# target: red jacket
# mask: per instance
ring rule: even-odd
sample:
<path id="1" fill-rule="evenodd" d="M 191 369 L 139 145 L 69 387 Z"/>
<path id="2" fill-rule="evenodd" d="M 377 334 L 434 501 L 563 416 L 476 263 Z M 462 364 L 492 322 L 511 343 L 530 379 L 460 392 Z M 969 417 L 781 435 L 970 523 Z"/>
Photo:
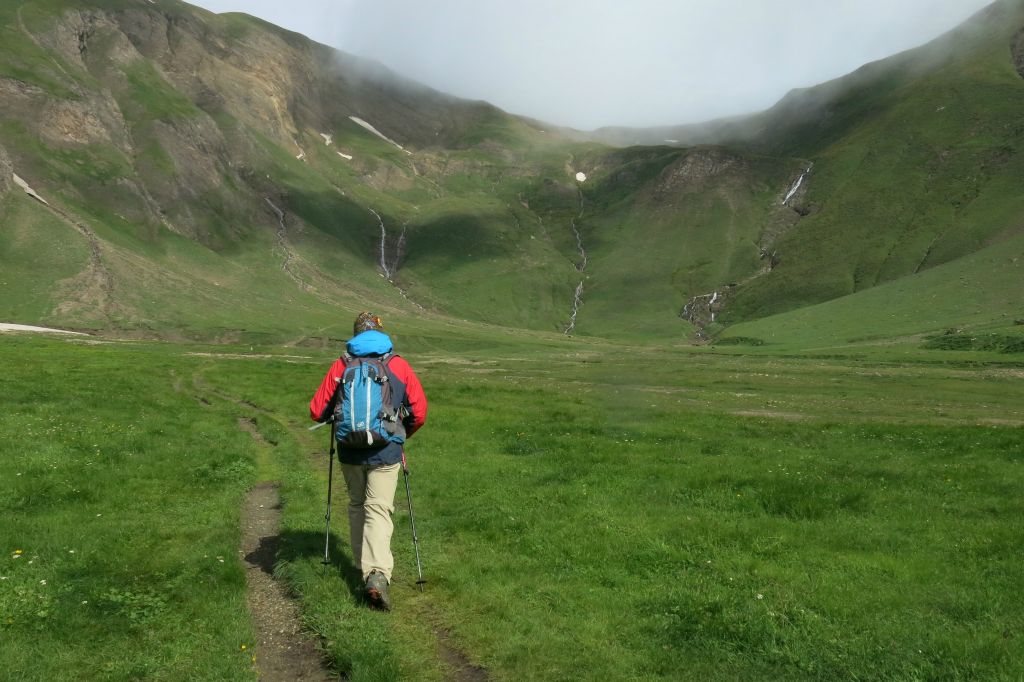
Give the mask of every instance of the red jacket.
<path id="1" fill-rule="evenodd" d="M 405 393 L 404 402 L 410 413 L 410 418 L 406 420 L 406 438 L 410 437 L 425 423 L 428 409 L 426 396 L 418 378 L 412 368 L 405 359 L 397 355 L 392 355 L 387 365 L 394 378 L 404 384 Z M 335 392 L 345 371 L 346 366 L 343 358 L 339 358 L 331 366 L 310 402 L 310 416 L 315 421 L 324 421 L 333 413 Z M 380 452 L 354 451 L 348 452 L 339 449 L 339 456 L 342 461 L 348 463 L 390 464 L 400 461 L 401 447 L 389 447 Z"/>

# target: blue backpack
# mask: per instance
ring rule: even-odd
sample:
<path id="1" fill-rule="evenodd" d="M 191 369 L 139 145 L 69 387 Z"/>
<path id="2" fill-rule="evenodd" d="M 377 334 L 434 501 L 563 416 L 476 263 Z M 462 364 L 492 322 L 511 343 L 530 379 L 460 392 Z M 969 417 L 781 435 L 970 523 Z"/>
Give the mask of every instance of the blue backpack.
<path id="1" fill-rule="evenodd" d="M 335 411 L 336 437 L 340 447 L 351 449 L 363 449 L 383 447 L 389 443 L 404 443 L 406 432 L 403 422 L 404 385 L 395 379 L 387 366 L 393 354 L 389 353 L 379 357 L 354 357 L 346 353 L 342 357 L 346 367 L 339 384 Z"/>

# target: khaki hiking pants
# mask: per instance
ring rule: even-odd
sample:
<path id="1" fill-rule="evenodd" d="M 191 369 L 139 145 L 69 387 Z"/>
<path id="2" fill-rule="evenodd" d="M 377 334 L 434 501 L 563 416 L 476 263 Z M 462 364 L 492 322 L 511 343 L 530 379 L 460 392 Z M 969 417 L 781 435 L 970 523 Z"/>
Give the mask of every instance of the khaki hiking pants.
<path id="1" fill-rule="evenodd" d="M 393 529 L 392 514 L 394 510 L 394 500 L 401 464 L 377 466 L 341 464 L 349 495 L 348 511 L 352 552 L 355 566 L 361 570 L 364 581 L 375 570 L 381 572 L 390 584 L 394 562 L 390 546 Z"/>

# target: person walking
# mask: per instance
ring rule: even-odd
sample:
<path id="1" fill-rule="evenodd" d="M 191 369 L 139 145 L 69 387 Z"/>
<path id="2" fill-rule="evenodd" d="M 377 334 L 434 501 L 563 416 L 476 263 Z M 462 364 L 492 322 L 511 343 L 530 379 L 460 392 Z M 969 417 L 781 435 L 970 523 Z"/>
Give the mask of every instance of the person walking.
<path id="1" fill-rule="evenodd" d="M 393 352 L 393 342 L 383 330 L 381 317 L 363 311 L 356 317 L 352 338 L 346 343 L 346 353 L 333 363 L 310 402 L 310 414 L 313 421 L 324 422 L 334 417 L 338 444 L 338 455 L 349 496 L 348 514 L 353 562 L 362 574 L 368 600 L 379 609 L 390 610 L 389 586 L 394 563 L 390 545 L 393 528 L 394 499 L 404 454 L 404 441 L 422 427 L 427 417 L 427 400 L 419 380 L 407 361 Z"/>

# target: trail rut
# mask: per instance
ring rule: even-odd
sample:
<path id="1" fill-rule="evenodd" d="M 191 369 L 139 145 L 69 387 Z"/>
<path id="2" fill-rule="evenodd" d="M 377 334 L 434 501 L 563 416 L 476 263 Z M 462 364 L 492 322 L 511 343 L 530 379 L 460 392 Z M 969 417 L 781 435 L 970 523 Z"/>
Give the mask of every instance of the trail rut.
<path id="1" fill-rule="evenodd" d="M 242 540 L 241 549 L 247 580 L 247 605 L 252 615 L 258 641 L 255 663 L 261 682 L 285 682 L 291 680 L 333 680 L 339 678 L 329 672 L 313 639 L 303 632 L 298 607 L 272 575 L 279 542 L 278 531 L 281 513 L 277 484 L 266 482 L 258 485 L 247 495 L 242 510 Z"/>
<path id="2" fill-rule="evenodd" d="M 281 584 L 274 580 L 273 571 L 278 551 L 281 507 L 277 482 L 262 482 L 252 489 L 245 498 L 241 512 L 242 538 L 240 552 L 246 572 L 247 589 L 246 598 L 258 639 L 254 661 L 261 682 L 286 682 L 291 680 L 316 681 L 336 680 L 338 676 L 329 671 L 313 637 L 303 631 L 298 607 Z M 239 427 L 250 434 L 255 442 L 261 446 L 272 445 L 264 439 L 252 419 L 238 418 Z"/>

